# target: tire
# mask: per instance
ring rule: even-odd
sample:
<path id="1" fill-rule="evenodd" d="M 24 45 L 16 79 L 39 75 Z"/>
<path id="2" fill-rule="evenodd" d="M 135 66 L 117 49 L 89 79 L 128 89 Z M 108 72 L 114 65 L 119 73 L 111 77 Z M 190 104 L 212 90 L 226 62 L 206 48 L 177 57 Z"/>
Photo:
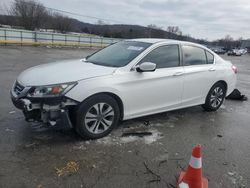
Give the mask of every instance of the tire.
<path id="1" fill-rule="evenodd" d="M 226 93 L 226 89 L 225 85 L 219 82 L 215 84 L 214 84 L 208 93 L 206 99 L 205 104 L 202 105 L 205 111 L 215 111 L 220 108 L 225 98 Z"/>
<path id="2" fill-rule="evenodd" d="M 104 94 L 98 94 L 87 99 L 82 103 L 80 105 L 76 113 L 76 122 L 75 129 L 76 131 L 81 137 L 89 139 L 96 139 L 101 138 L 109 134 L 118 123 L 120 118 L 120 110 L 118 105 L 115 99 L 108 95 Z"/>

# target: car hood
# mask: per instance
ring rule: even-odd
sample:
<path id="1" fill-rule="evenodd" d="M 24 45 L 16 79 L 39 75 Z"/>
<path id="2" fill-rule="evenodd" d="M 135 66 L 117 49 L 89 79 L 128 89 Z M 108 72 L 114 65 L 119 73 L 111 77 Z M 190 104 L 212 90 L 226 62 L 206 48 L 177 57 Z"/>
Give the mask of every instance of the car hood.
<path id="1" fill-rule="evenodd" d="M 91 64 L 93 63 L 84 62 L 81 60 L 68 60 L 66 61 L 56 62 L 47 64 L 39 65 L 28 69 L 22 72 L 17 79 L 17 81 L 21 84 L 25 86 L 33 86 L 50 85 L 54 84 L 71 82 L 102 76 L 109 75 L 113 73 L 117 68 L 112 67 L 108 67 L 97 65 Z"/>

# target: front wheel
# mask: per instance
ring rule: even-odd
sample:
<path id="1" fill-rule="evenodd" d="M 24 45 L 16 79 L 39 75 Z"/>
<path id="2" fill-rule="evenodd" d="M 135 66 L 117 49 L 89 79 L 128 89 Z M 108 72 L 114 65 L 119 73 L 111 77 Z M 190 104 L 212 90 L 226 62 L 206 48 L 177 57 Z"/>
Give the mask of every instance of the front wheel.
<path id="1" fill-rule="evenodd" d="M 118 124 L 120 116 L 120 112 L 119 107 L 115 99 L 114 100 L 111 96 L 104 94 L 100 94 L 89 98 L 80 105 L 77 111 L 77 115 L 76 119 L 77 119 L 75 128 L 77 133 L 81 136 L 85 138 L 96 139 L 103 137 L 109 134 L 116 125 Z"/>
<path id="2" fill-rule="evenodd" d="M 219 109 L 223 102 L 226 94 L 226 89 L 224 85 L 225 84 L 220 83 L 216 83 L 210 90 L 206 98 L 205 104 L 202 105 L 203 108 L 207 111 L 217 111 L 215 110 Z"/>

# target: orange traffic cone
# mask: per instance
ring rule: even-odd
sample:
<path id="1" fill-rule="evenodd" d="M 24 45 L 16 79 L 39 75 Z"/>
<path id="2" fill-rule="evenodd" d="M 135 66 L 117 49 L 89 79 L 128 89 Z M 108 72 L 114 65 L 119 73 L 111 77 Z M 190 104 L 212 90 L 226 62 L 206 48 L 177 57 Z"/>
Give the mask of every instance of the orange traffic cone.
<path id="1" fill-rule="evenodd" d="M 208 188 L 208 181 L 206 178 L 202 177 L 202 162 L 201 149 L 201 145 L 197 145 L 193 150 L 192 154 L 187 171 L 185 172 L 181 172 L 180 176 L 178 181 L 177 188 Z"/>

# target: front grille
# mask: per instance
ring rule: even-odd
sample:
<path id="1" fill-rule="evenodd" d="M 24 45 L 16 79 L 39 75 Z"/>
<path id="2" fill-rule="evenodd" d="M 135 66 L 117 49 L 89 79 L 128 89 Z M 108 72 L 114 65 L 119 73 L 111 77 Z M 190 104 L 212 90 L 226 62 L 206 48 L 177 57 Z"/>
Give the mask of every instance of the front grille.
<path id="1" fill-rule="evenodd" d="M 14 86 L 14 92 L 18 95 L 22 92 L 25 87 L 20 84 L 17 82 L 16 82 Z"/>

